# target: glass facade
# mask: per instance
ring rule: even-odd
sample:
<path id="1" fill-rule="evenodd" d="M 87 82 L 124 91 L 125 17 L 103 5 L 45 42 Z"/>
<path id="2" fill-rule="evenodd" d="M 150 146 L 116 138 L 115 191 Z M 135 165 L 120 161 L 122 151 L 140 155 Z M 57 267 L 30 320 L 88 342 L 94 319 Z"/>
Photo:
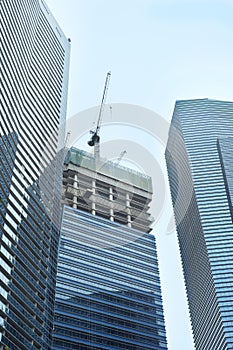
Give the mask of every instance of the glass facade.
<path id="1" fill-rule="evenodd" d="M 171 192 L 176 222 L 181 255 L 189 305 L 195 344 L 197 349 L 215 349 L 224 350 L 233 348 L 233 229 L 232 218 L 233 160 L 232 155 L 233 145 L 231 136 L 233 132 L 233 103 L 213 100 L 205 99 L 199 100 L 177 101 L 171 125 L 166 153 L 166 158 Z"/>
<path id="2" fill-rule="evenodd" d="M 58 152 L 64 141 L 64 129 L 66 106 L 68 70 L 69 60 L 69 43 L 43 1 L 39 0 L 0 0 L 0 31 L 1 53 L 0 79 L 1 83 L 0 96 L 0 258 L 1 262 L 0 279 L 0 349 L 20 350 L 51 349 L 51 339 L 53 316 L 55 281 L 60 218 L 60 199 L 62 155 Z"/>
<path id="3" fill-rule="evenodd" d="M 141 232 L 93 214 L 64 205 L 58 264 L 58 270 L 56 288 L 55 317 L 53 339 L 53 350 L 70 349 L 125 349 L 129 350 L 154 349 L 167 349 L 157 257 L 155 247 L 155 239 L 153 235 Z"/>

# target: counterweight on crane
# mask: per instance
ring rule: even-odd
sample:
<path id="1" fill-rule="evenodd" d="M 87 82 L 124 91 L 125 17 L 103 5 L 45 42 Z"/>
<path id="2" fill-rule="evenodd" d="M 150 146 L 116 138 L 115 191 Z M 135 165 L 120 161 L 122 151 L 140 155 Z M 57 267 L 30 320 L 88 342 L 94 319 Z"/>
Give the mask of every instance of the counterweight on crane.
<path id="1" fill-rule="evenodd" d="M 101 103 L 99 112 L 96 126 L 95 130 L 91 130 L 90 132 L 92 135 L 90 141 L 88 141 L 88 145 L 93 147 L 94 145 L 94 156 L 96 161 L 98 161 L 100 156 L 99 155 L 99 148 L 100 138 L 99 134 L 101 125 L 103 112 L 107 94 L 109 82 L 111 74 L 111 72 L 108 72 L 106 77 L 104 89 Z"/>

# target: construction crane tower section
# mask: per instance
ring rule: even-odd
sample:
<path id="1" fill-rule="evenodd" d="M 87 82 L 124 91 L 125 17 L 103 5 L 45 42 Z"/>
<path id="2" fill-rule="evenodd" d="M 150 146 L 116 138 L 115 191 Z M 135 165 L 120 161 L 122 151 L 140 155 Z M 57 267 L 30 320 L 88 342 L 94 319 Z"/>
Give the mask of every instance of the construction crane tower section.
<path id="1" fill-rule="evenodd" d="M 99 146 L 100 138 L 99 134 L 101 125 L 104 108 L 107 95 L 107 94 L 111 72 L 108 72 L 106 77 L 103 94 L 99 112 L 97 121 L 96 128 L 95 129 L 90 131 L 90 132 L 92 135 L 90 141 L 88 141 L 88 145 L 92 147 L 94 147 L 94 155 L 96 160 L 98 161 L 100 157 L 99 152 Z"/>

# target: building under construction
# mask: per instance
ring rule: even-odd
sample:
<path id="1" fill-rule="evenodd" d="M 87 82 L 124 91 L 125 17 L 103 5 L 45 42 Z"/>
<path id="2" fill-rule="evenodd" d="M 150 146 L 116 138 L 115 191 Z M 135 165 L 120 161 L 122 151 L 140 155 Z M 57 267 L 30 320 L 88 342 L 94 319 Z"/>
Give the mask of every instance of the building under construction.
<path id="1" fill-rule="evenodd" d="M 64 203 L 74 208 L 89 212 L 96 215 L 141 231 L 149 232 L 152 221 L 151 215 L 148 213 L 149 207 L 152 197 L 152 184 L 151 177 L 113 162 L 100 159 L 97 164 L 93 155 L 89 153 L 75 148 L 71 148 L 68 153 L 65 162 L 63 177 L 63 199 Z"/>
<path id="2" fill-rule="evenodd" d="M 53 350 L 68 349 L 91 350 L 111 350 L 115 349 L 136 350 L 163 350 L 167 349 L 157 256 L 154 236 L 150 232 L 151 218 L 148 212 L 152 194 L 152 183 L 150 177 L 109 161 L 98 160 L 89 153 L 71 147 L 67 155 L 64 167 L 63 188 L 63 201 L 64 205 L 58 263 L 53 340 Z"/>

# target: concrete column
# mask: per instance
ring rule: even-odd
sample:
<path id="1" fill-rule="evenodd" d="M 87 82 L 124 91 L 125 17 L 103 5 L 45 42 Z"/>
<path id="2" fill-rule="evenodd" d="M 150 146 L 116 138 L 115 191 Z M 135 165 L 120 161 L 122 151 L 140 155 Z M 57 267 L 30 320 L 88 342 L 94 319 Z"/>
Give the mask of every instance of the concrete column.
<path id="1" fill-rule="evenodd" d="M 126 193 L 126 204 L 127 220 L 127 226 L 130 227 L 131 227 L 131 218 L 130 203 L 130 197 L 129 193 Z"/>
<path id="2" fill-rule="evenodd" d="M 96 188 L 96 181 L 94 178 L 92 181 L 92 188 L 93 196 L 93 200 L 91 204 L 91 212 L 94 216 L 96 213 L 96 206 L 95 202 Z"/>
<path id="3" fill-rule="evenodd" d="M 110 221 L 114 221 L 114 217 L 113 202 L 113 190 L 112 186 L 110 186 L 109 191 L 110 208 Z"/>
<path id="4" fill-rule="evenodd" d="M 73 208 L 76 208 L 77 210 L 78 198 L 77 192 L 78 190 L 78 177 L 76 173 L 74 176 L 73 188 L 74 188 L 73 204 Z"/>
<path id="5" fill-rule="evenodd" d="M 113 201 L 113 190 L 112 186 L 110 186 L 109 191 L 109 197 L 110 201 Z"/>

